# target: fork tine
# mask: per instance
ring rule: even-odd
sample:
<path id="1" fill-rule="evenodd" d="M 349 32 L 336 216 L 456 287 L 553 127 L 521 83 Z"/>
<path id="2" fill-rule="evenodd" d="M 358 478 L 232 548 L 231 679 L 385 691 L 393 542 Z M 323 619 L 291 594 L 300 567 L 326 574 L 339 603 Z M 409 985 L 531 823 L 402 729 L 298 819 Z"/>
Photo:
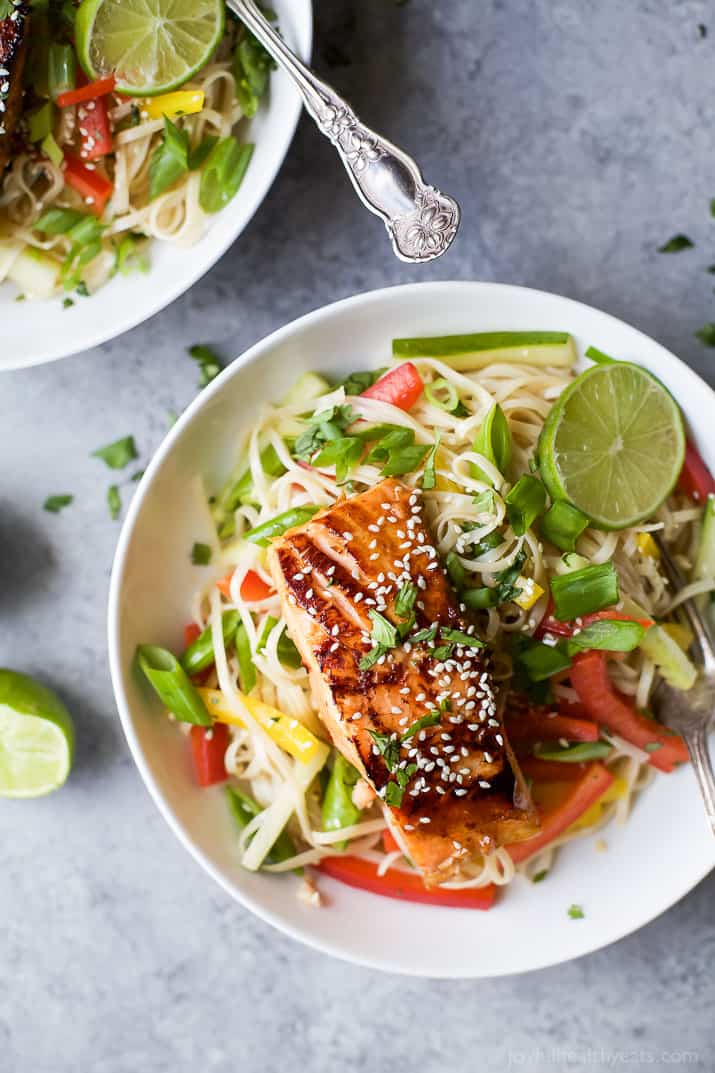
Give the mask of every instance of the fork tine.
<path id="1" fill-rule="evenodd" d="M 715 646 L 710 630 L 693 599 L 685 599 L 681 605 L 687 617 L 700 649 L 704 672 L 708 674 L 715 674 Z M 683 589 L 686 580 L 657 532 L 654 537 L 658 546 L 665 572 L 675 589 Z"/>

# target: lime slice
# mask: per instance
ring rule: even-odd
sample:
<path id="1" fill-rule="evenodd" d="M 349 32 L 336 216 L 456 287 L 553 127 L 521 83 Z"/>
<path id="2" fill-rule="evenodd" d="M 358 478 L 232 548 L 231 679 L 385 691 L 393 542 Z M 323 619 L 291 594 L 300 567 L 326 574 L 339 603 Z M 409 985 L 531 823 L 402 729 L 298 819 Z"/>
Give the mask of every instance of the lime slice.
<path id="1" fill-rule="evenodd" d="M 71 716 L 60 699 L 50 690 L 26 675 L 6 669 L 0 669 L 0 796 L 15 798 L 31 798 L 46 794 L 60 787 L 65 781 L 71 769 L 74 746 L 74 731 Z"/>
<path id="2" fill-rule="evenodd" d="M 84 0 L 76 15 L 75 33 L 78 54 L 84 70 L 93 79 L 114 73 L 119 93 L 145 97 L 168 92 L 185 83 L 207 63 L 223 35 L 225 12 L 223 0 Z"/>
<path id="3" fill-rule="evenodd" d="M 685 444 L 682 416 L 674 399 L 657 379 L 641 367 L 624 362 L 593 366 L 578 377 L 562 394 L 551 409 L 540 437 L 538 450 L 542 477 L 552 499 L 565 499 L 589 517 L 596 526 L 607 529 L 623 529 L 651 516 L 674 488 L 683 464 Z"/>

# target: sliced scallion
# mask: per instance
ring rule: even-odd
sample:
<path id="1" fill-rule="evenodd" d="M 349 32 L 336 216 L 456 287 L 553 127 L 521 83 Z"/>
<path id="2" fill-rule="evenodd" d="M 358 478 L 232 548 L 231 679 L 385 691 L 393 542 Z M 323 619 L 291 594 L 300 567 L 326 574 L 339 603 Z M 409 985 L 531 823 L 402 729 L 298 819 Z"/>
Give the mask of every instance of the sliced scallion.
<path id="1" fill-rule="evenodd" d="M 545 539 L 564 552 L 574 552 L 577 540 L 590 523 L 590 519 L 580 511 L 565 500 L 556 500 L 544 516 L 541 522 L 541 532 Z"/>
<path id="2" fill-rule="evenodd" d="M 535 477 L 527 474 L 522 476 L 505 496 L 505 501 L 508 518 L 514 533 L 518 536 L 522 536 L 533 524 L 537 517 L 543 513 L 546 507 L 547 498 L 545 489 L 541 481 Z"/>
<path id="3" fill-rule="evenodd" d="M 570 621 L 584 615 L 600 611 L 617 603 L 619 598 L 618 576 L 611 562 L 601 564 L 594 564 L 566 574 L 554 576 L 551 580 L 551 591 L 553 599 L 555 617 L 561 621 Z"/>

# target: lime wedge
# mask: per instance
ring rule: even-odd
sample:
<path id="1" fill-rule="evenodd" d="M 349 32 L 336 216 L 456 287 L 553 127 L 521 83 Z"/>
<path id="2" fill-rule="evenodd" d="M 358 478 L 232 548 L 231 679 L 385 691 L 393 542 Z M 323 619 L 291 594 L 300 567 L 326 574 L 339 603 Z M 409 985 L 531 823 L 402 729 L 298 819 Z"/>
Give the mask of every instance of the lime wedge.
<path id="1" fill-rule="evenodd" d="M 623 529 L 651 516 L 674 488 L 683 464 L 685 444 L 682 416 L 674 399 L 657 379 L 641 367 L 624 362 L 593 366 L 582 374 L 564 391 L 551 409 L 541 434 L 538 449 L 541 475 L 553 500 L 565 499 L 589 517 L 596 526 L 606 529 Z"/>
<path id="2" fill-rule="evenodd" d="M 80 61 L 88 76 L 94 79 L 111 74 L 115 74 L 117 92 L 133 96 L 152 96 L 170 91 L 185 83 L 207 63 L 223 35 L 225 17 L 223 0 L 83 0 L 77 13 L 75 27 L 76 45 Z"/>
<path id="3" fill-rule="evenodd" d="M 0 796 L 15 798 L 31 798 L 46 794 L 60 787 L 65 781 L 71 769 L 74 746 L 74 731 L 71 716 L 60 699 L 53 692 L 24 674 L 0 668 Z"/>

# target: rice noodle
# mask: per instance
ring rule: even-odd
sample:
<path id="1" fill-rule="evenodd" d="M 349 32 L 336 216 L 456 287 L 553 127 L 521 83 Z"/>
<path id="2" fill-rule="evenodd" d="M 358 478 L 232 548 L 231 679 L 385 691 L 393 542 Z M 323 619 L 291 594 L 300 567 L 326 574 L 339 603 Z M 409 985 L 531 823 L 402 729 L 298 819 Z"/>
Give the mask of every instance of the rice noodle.
<path id="1" fill-rule="evenodd" d="M 323 737 L 306 672 L 281 665 L 277 646 L 287 627 L 276 595 L 250 605 L 241 597 L 241 584 L 249 568 L 269 582 L 263 550 L 241 539 L 246 529 L 304 502 L 330 506 L 342 493 L 331 466 L 313 470 L 290 455 L 280 431 L 308 408 L 318 412 L 348 402 L 362 419 L 377 424 L 395 424 L 413 429 L 418 443 L 433 443 L 436 427 L 443 434 L 436 460 L 437 488 L 424 493 L 426 518 L 441 556 L 452 553 L 480 586 L 494 586 L 500 573 L 525 556 L 522 572 L 548 592 L 549 576 L 562 565 L 559 551 L 545 544 L 533 530 L 517 537 L 507 522 L 504 496 L 511 486 L 493 464 L 473 449 L 474 435 L 496 399 L 508 417 L 514 444 L 513 480 L 529 468 L 550 403 L 572 379 L 567 370 L 495 364 L 471 373 L 457 372 L 433 358 L 416 361 L 426 382 L 443 376 L 458 394 L 468 416 L 455 417 L 423 400 L 409 414 L 377 400 L 347 397 L 342 387 L 310 404 L 267 407 L 238 443 L 243 472 L 247 464 L 253 484 L 252 505 L 242 505 L 234 512 L 235 535 L 221 552 L 221 569 L 234 568 L 229 600 L 222 600 L 212 582 L 196 597 L 191 611 L 199 627 L 211 623 L 219 685 L 246 728 L 230 728 L 231 740 L 226 756 L 227 771 L 243 783 L 266 809 L 241 832 L 238 851 L 248 867 L 258 867 L 266 848 L 286 824 L 297 840 L 296 855 L 266 868 L 274 873 L 317 864 L 324 855 L 334 855 L 339 844 L 377 864 L 379 872 L 412 870 L 400 851 L 382 852 L 378 844 L 386 823 L 377 801 L 368 807 L 357 824 L 340 831 L 323 832 L 317 792 L 298 762 L 288 758 L 248 713 L 237 690 L 238 668 L 225 654 L 221 625 L 221 610 L 236 608 L 246 629 L 258 677 L 257 694 Z M 637 535 L 658 529 L 673 553 L 691 559 L 697 546 L 699 512 L 676 496 L 661 508 L 656 519 L 616 533 L 588 529 L 577 543 L 577 552 L 594 564 L 612 560 L 619 574 L 621 595 L 633 598 L 648 614 L 661 617 L 689 594 L 709 591 L 713 584 L 696 582 L 673 599 L 657 560 L 638 552 Z M 505 848 L 465 863 L 459 878 L 443 885 L 455 889 L 510 884 L 518 873 L 531 877 L 550 867 L 560 846 L 591 835 L 610 821 L 625 822 L 636 795 L 652 777 L 648 754 L 611 734 L 612 750 L 603 762 L 615 776 L 614 793 L 590 824 L 566 832 L 534 857 L 516 867 Z M 515 632 L 532 634 L 545 612 L 546 594 L 528 612 L 510 603 L 486 611 L 483 630 L 492 648 L 492 674 L 495 682 L 507 684 L 512 674 L 508 635 Z M 641 708 L 647 708 L 658 675 L 656 666 L 637 649 L 613 663 L 613 682 Z M 379 480 L 378 469 L 362 464 L 349 474 L 356 493 Z M 264 473 L 260 455 L 270 443 L 286 472 L 274 479 Z M 567 702 L 579 699 L 574 689 L 556 682 L 554 694 Z M 491 488 L 493 483 L 492 505 L 475 507 L 474 497 Z M 478 553 L 484 539 L 498 531 L 501 542 Z M 416 473 L 403 478 L 408 485 L 417 483 Z M 276 621 L 264 637 L 269 615 Z"/>
<path id="2" fill-rule="evenodd" d="M 83 280 L 92 292 L 105 284 L 115 271 L 116 252 L 111 239 L 128 231 L 147 237 L 184 246 L 194 245 L 204 233 L 207 219 L 199 203 L 200 172 L 190 172 L 170 189 L 149 202 L 150 161 L 162 135 L 164 119 L 150 119 L 140 113 L 138 124 L 115 133 L 113 139 L 114 154 L 104 160 L 115 189 L 101 219 L 106 228 L 102 240 L 103 252 L 83 270 Z M 16 156 L 6 174 L 0 190 L 0 237 L 51 252 L 61 263 L 70 252 L 71 242 L 66 235 L 56 235 L 47 240 L 32 229 L 40 216 L 50 207 L 88 211 L 83 198 L 65 183 L 62 169 L 34 152 L 24 152 Z M 227 137 L 242 117 L 229 60 L 221 60 L 205 66 L 183 90 L 203 91 L 205 98 L 201 112 L 177 118 L 177 125 L 188 133 L 190 146 L 195 149 L 205 137 Z M 77 107 L 58 108 L 54 136 L 60 148 L 72 145 L 77 123 Z M 132 103 L 113 96 L 117 103 L 109 111 L 111 121 L 117 124 L 132 113 Z"/>

